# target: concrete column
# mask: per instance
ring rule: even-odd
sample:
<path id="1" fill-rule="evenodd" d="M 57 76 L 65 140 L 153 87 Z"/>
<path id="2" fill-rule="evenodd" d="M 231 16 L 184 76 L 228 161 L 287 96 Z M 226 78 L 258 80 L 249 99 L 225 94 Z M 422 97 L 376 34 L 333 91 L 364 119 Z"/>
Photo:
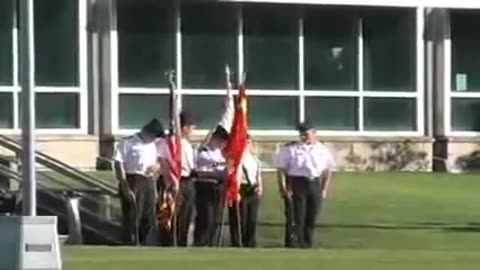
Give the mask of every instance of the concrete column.
<path id="1" fill-rule="evenodd" d="M 96 0 L 96 17 L 98 28 L 98 39 L 97 43 L 98 49 L 98 67 L 99 93 L 98 97 L 99 111 L 98 120 L 99 118 L 99 131 L 100 151 L 99 155 L 105 157 L 111 157 L 113 152 L 112 120 L 112 86 L 114 85 L 112 81 L 112 72 L 116 72 L 112 67 L 112 45 L 111 47 L 112 40 L 111 33 L 116 29 L 116 16 L 114 8 L 115 0 Z"/>
<path id="2" fill-rule="evenodd" d="M 430 13 L 430 32 L 432 51 L 432 82 L 431 80 L 432 88 L 432 129 L 435 140 L 433 148 L 433 156 L 434 154 L 433 167 L 433 171 L 442 171 L 446 170 L 445 162 L 448 158 L 448 133 L 450 114 L 450 101 L 448 93 L 451 86 L 450 72 L 451 68 L 450 50 L 451 44 L 450 32 L 449 11 L 446 9 L 433 9 Z"/>

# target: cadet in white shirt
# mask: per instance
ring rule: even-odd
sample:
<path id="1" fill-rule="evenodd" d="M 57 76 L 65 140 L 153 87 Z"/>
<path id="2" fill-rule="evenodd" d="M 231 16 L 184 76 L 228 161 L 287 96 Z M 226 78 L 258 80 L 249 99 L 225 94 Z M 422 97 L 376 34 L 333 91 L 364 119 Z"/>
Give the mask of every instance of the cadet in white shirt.
<path id="1" fill-rule="evenodd" d="M 182 170 L 180 179 L 172 179 L 175 177 L 172 173 L 169 161 L 171 157 L 168 145 L 167 140 L 163 139 L 159 140 L 157 144 L 158 152 L 158 157 L 160 161 L 162 169 L 162 173 L 163 187 L 171 187 L 178 195 L 178 199 L 176 213 L 176 220 L 177 242 L 178 246 L 187 246 L 187 239 L 189 226 L 192 220 L 193 216 L 195 198 L 195 193 L 192 174 L 194 169 L 194 154 L 190 139 L 195 129 L 195 125 L 192 116 L 187 112 L 180 112 L 180 122 L 182 138 Z M 173 245 L 173 236 L 160 230 L 160 239 L 161 245 Z"/>
<path id="2" fill-rule="evenodd" d="M 322 199 L 326 198 L 334 164 L 333 157 L 327 148 L 321 143 L 316 140 L 316 132 L 313 126 L 308 122 L 303 122 L 298 128 L 300 135 L 300 141 L 288 144 L 282 148 L 278 156 L 279 182 L 280 191 L 286 202 L 287 225 L 290 223 L 289 216 L 293 216 L 294 230 L 292 228 L 296 243 L 288 243 L 288 238 L 285 245 L 290 246 L 297 245 L 302 248 L 308 248 L 312 247 L 316 218 L 319 211 Z M 290 236 L 288 225 L 286 239 Z"/>
<path id="3" fill-rule="evenodd" d="M 207 143 L 199 148 L 195 160 L 195 168 L 197 175 L 197 179 L 195 183 L 196 195 L 196 212 L 194 236 L 194 246 L 216 246 L 217 222 L 221 213 L 221 196 L 222 186 L 226 173 L 226 168 L 225 159 L 223 153 L 223 149 L 228 138 L 228 133 L 222 126 L 217 126 Z"/>
<path id="4" fill-rule="evenodd" d="M 136 206 L 137 220 L 135 221 L 131 215 L 132 211 L 131 207 L 122 199 L 122 206 L 126 241 L 130 241 L 138 240 L 141 244 L 145 244 L 147 235 L 149 234 L 154 224 L 154 209 L 156 193 L 155 188 L 155 184 L 151 176 L 157 165 L 157 150 L 154 141 L 159 137 L 164 135 L 163 125 L 156 119 L 154 119 L 143 127 L 139 133 L 121 140 L 118 144 L 113 159 L 122 163 L 126 174 L 126 179 L 130 188 L 134 192 L 136 199 Z M 138 223 L 138 239 L 131 239 L 131 235 L 136 234 L 137 226 Z"/>
<path id="5" fill-rule="evenodd" d="M 258 158 L 254 154 L 250 136 L 248 136 L 248 148 L 243 159 L 243 163 L 242 167 L 243 171 L 243 177 L 241 183 L 240 191 L 241 199 L 239 204 L 240 210 L 239 214 L 240 222 L 238 220 L 238 214 L 235 203 L 229 210 L 230 236 L 231 236 L 232 246 L 252 247 L 256 247 L 256 230 L 258 211 L 260 200 L 263 190 L 263 183 L 261 173 L 261 164 Z M 241 229 L 241 239 L 239 239 L 238 226 L 240 225 Z"/>

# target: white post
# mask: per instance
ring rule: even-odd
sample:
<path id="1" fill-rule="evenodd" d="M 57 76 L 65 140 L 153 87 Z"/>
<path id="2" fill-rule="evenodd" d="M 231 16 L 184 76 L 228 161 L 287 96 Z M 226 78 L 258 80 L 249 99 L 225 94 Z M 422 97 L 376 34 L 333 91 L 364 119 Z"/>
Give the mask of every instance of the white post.
<path id="1" fill-rule="evenodd" d="M 22 157 L 23 189 L 23 216 L 14 216 L 0 217 L 0 254 L 2 254 L 2 269 L 43 269 L 62 270 L 62 265 L 57 228 L 57 216 L 36 216 L 36 194 L 35 161 L 35 124 L 34 55 L 33 0 L 20 0 L 19 10 L 20 24 L 20 38 L 19 42 L 20 70 L 23 106 L 22 127 Z"/>
<path id="2" fill-rule="evenodd" d="M 36 216 L 36 188 L 35 155 L 35 92 L 34 88 L 35 80 L 34 72 L 35 67 L 34 60 L 34 31 L 33 0 L 21 0 L 19 13 L 20 19 L 20 58 L 21 70 L 20 74 L 21 78 L 22 96 L 23 105 L 22 108 L 23 112 L 22 121 L 22 145 L 23 149 L 22 156 L 22 174 L 24 187 L 23 190 L 23 215 L 28 216 Z"/>

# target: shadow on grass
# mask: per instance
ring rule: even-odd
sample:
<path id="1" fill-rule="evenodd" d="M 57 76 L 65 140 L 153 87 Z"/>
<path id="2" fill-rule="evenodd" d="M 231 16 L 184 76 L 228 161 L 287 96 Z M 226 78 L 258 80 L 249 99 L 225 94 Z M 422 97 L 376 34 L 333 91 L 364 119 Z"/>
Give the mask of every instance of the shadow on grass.
<path id="1" fill-rule="evenodd" d="M 463 224 L 452 224 L 437 222 L 420 222 L 422 223 L 400 224 L 327 224 L 317 224 L 315 228 L 340 229 L 358 229 L 381 230 L 441 230 L 455 232 L 480 232 L 480 223 L 475 223 L 475 222 Z M 276 222 L 260 222 L 258 225 L 261 227 L 282 227 L 286 226 L 282 223 Z"/>

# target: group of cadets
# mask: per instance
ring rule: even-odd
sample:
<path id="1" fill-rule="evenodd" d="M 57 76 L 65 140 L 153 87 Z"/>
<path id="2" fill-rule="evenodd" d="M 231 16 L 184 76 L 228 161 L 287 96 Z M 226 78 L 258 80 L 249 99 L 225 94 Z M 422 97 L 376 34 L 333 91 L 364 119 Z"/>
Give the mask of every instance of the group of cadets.
<path id="1" fill-rule="evenodd" d="M 129 236 L 134 229 L 138 235 L 138 242 L 143 245 L 147 244 L 147 238 L 155 231 L 157 243 L 164 246 L 174 245 L 187 246 L 190 224 L 194 224 L 193 246 L 219 246 L 222 237 L 223 211 L 223 185 L 226 175 L 226 162 L 223 150 L 228 140 L 234 111 L 234 99 L 230 92 L 226 96 L 225 111 L 220 122 L 200 145 L 194 149 L 190 141 L 195 128 L 195 123 L 192 115 L 185 111 L 180 113 L 180 123 L 182 139 L 182 168 L 180 178 L 171 172 L 170 153 L 162 124 L 155 119 L 148 123 L 136 134 L 120 141 L 115 150 L 114 159 L 122 164 L 126 174 L 126 180 L 131 191 L 135 196 L 136 221 L 128 216 L 124 217 L 124 226 Z M 325 146 L 317 141 L 314 127 L 307 121 L 298 125 L 300 139 L 282 146 L 278 154 L 278 181 L 279 191 L 285 203 L 285 246 L 307 248 L 312 247 L 316 220 L 322 201 L 326 198 L 334 164 L 333 157 Z M 239 203 L 228 206 L 228 217 L 231 245 L 238 247 L 256 247 L 256 229 L 259 205 L 263 190 L 262 171 L 261 164 L 251 147 L 251 138 L 248 136 L 248 145 L 242 163 L 242 174 Z M 158 228 L 156 201 L 166 188 L 176 194 L 177 205 L 174 212 L 175 237 L 171 233 Z M 125 211 L 126 204 L 121 204 Z M 171 238 L 176 238 L 175 244 Z"/>

